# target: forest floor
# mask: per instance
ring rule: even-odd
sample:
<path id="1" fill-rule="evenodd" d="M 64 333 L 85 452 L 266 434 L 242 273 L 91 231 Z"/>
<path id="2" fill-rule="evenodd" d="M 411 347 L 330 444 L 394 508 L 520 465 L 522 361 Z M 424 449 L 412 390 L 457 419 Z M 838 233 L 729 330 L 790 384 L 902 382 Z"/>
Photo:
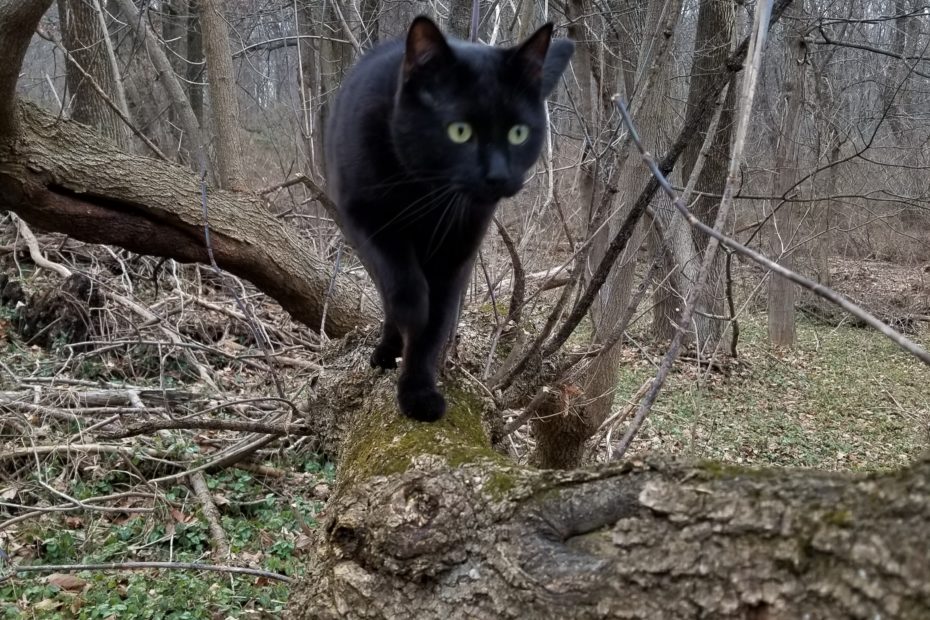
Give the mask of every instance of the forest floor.
<path id="1" fill-rule="evenodd" d="M 177 402 L 144 401 L 140 409 L 157 415 L 221 415 L 228 420 L 255 420 L 282 414 L 283 404 L 251 401 L 270 395 L 267 368 L 235 316 L 237 306 L 201 272 L 174 273 L 174 289 L 154 293 L 136 278 L 134 295 L 172 320 L 172 328 L 185 345 L 170 350 L 159 335 L 110 297 L 105 311 L 90 318 L 96 329 L 81 348 L 52 337 L 44 347 L 33 343 L 18 330 L 18 309 L 0 310 L 0 620 L 27 618 L 148 619 L 281 618 L 289 587 L 271 578 L 180 570 L 94 571 L 23 574 L 3 581 L 10 565 L 99 563 L 137 561 L 198 562 L 252 567 L 298 577 L 335 473 L 332 465 L 319 458 L 307 438 L 295 438 L 287 450 L 261 451 L 259 463 L 230 468 L 204 476 L 230 547 L 230 557 L 216 557 L 204 504 L 183 478 L 152 487 L 139 478 L 173 473 L 235 444 L 242 434 L 219 430 L 163 430 L 136 437 L 112 439 L 96 435 L 113 409 L 92 406 L 87 395 L 94 390 L 141 393 L 148 389 L 174 394 Z M 809 318 L 800 320 L 796 349 L 776 352 L 766 342 L 764 315 L 742 316 L 738 358 L 711 372 L 687 360 L 676 368 L 630 454 L 654 453 L 748 465 L 870 471 L 899 467 L 927 449 L 930 440 L 930 371 L 876 333 L 846 324 L 834 326 Z M 262 324 L 276 326 L 270 337 L 283 354 L 272 360 L 289 399 L 304 402 L 320 369 L 314 336 L 283 316 L 274 304 L 248 299 Z M 663 349 L 642 345 L 625 348 L 617 408 L 652 374 Z M 18 274 L 28 292 L 59 278 L 36 272 L 22 259 L 0 270 Z M 118 257 L 111 276 L 97 272 L 112 293 L 126 294 L 125 266 Z M 921 322 L 914 338 L 930 346 L 930 330 Z M 222 387 L 219 395 L 203 384 L 203 372 Z M 120 425 L 135 414 L 128 405 L 119 410 Z M 71 446 L 41 455 L 34 446 Z M 213 305 L 192 310 L 198 296 Z M 116 446 L 127 450 L 112 452 L 98 446 Z"/>
<path id="2" fill-rule="evenodd" d="M 687 364 L 671 375 L 634 447 L 635 453 L 659 452 L 695 459 L 712 459 L 736 464 L 872 471 L 901 467 L 930 446 L 930 370 L 875 331 L 844 325 L 835 327 L 808 320 L 799 321 L 797 347 L 790 351 L 775 351 L 768 345 L 765 316 L 749 315 L 741 323 L 739 357 L 720 372 Z M 619 394 L 632 394 L 643 381 L 654 374 L 658 356 L 648 361 L 640 351 L 629 351 L 630 361 L 621 374 Z M 926 328 L 915 337 L 926 348 L 930 343 Z"/>

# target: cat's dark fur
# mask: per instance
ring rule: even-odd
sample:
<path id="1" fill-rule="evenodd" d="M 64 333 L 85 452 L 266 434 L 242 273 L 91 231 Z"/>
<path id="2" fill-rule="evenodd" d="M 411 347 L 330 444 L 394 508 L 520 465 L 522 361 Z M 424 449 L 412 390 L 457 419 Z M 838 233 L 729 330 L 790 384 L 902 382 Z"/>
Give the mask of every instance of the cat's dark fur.
<path id="1" fill-rule="evenodd" d="M 544 98 L 554 89 L 571 56 L 574 44 L 564 39 L 551 40 L 552 24 L 545 25 L 519 47 L 504 49 L 446 39 L 429 19 L 420 16 L 412 22 L 405 41 L 387 42 L 366 53 L 344 80 L 325 131 L 325 155 L 330 195 L 338 207 L 343 233 L 353 245 L 380 292 L 385 314 L 382 337 L 371 358 L 372 366 L 395 369 L 397 356 L 404 358 L 397 391 L 401 412 L 417 420 L 432 421 L 442 417 L 446 404 L 435 383 L 445 343 L 449 339 L 476 254 L 499 199 L 517 194 L 541 150 L 546 129 Z M 526 125 L 528 135 L 513 127 Z"/>

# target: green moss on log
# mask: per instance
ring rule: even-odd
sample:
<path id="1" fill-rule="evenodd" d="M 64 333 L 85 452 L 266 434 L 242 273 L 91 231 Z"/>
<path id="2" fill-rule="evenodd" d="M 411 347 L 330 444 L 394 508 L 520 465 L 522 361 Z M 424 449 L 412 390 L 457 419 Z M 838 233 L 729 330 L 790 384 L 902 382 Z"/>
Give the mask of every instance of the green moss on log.
<path id="1" fill-rule="evenodd" d="M 366 409 L 360 410 L 344 445 L 339 470 L 339 487 L 345 487 L 374 476 L 401 473 L 410 468 L 414 458 L 423 459 L 427 454 L 443 459 L 451 468 L 486 459 L 505 465 L 508 461 L 493 450 L 481 421 L 483 404 L 479 398 L 451 382 L 447 383 L 444 390 L 448 404 L 447 414 L 439 422 L 427 423 L 407 419 L 398 412 L 391 384 L 378 386 Z"/>

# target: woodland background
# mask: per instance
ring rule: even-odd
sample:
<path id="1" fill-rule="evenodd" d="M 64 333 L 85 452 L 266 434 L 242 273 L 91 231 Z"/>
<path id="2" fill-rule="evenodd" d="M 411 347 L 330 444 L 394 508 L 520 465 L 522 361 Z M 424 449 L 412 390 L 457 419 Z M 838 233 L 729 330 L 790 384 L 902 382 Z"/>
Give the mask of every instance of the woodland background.
<path id="1" fill-rule="evenodd" d="M 627 100 L 645 145 L 699 220 L 714 226 L 726 188 L 735 193 L 719 224 L 725 235 L 844 295 L 920 346 L 930 342 L 930 161 L 930 7 L 915 0 L 776 1 L 759 67 L 743 70 L 754 20 L 765 5 L 727 0 L 482 0 L 478 37 L 491 45 L 514 45 L 548 19 L 577 43 L 573 63 L 549 104 L 551 138 L 523 193 L 502 205 L 479 257 L 445 383 L 453 404 L 448 420 L 429 428 L 396 419 L 390 397 L 392 378 L 368 371 L 366 359 L 377 336 L 377 295 L 332 217 L 321 159 L 324 118 L 342 77 L 365 48 L 403 32 L 413 16 L 427 13 L 457 37 L 468 35 L 472 3 L 374 0 L 2 0 L 0 15 L 0 269 L 0 579 L 14 566 L 67 565 L 0 581 L 0 617 L 9 618 L 397 617 L 404 614 L 497 617 L 533 612 L 591 617 L 620 610 L 632 617 L 792 617 L 792 611 L 918 618 L 930 608 L 927 447 L 930 436 L 930 369 L 860 320 L 725 247 L 707 262 L 706 287 L 696 288 L 709 238 L 680 217 L 630 143 L 611 96 Z M 185 563 L 252 567 L 265 575 L 177 570 Z M 126 562 L 175 563 L 135 573 Z M 747 79 L 758 85 L 751 107 L 744 105 Z M 80 572 L 74 564 L 122 564 Z M 736 136 L 741 113 L 748 131 L 743 143 Z M 676 362 L 664 386 L 654 378 Z"/>

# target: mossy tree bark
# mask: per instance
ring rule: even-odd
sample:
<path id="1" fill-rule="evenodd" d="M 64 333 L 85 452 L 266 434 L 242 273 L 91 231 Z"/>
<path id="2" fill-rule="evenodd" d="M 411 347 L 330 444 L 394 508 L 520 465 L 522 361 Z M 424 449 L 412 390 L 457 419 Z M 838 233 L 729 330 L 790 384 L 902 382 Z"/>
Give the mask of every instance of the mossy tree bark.
<path id="1" fill-rule="evenodd" d="M 483 431 L 480 392 L 460 379 L 446 379 L 451 410 L 441 422 L 430 425 L 408 421 L 395 413 L 391 378 L 372 380 L 366 371 L 341 382 L 332 411 L 343 411 L 331 437 L 344 433 L 336 488 L 328 504 L 315 553 L 308 562 L 308 576 L 292 589 L 288 618 L 769 618 L 927 618 L 930 610 L 930 459 L 889 475 L 857 475 L 799 470 L 757 470 L 715 465 L 633 461 L 617 465 L 570 472 L 543 471 L 519 467 L 493 451 Z M 320 420 L 320 407 L 312 403 L 313 418 Z"/>

